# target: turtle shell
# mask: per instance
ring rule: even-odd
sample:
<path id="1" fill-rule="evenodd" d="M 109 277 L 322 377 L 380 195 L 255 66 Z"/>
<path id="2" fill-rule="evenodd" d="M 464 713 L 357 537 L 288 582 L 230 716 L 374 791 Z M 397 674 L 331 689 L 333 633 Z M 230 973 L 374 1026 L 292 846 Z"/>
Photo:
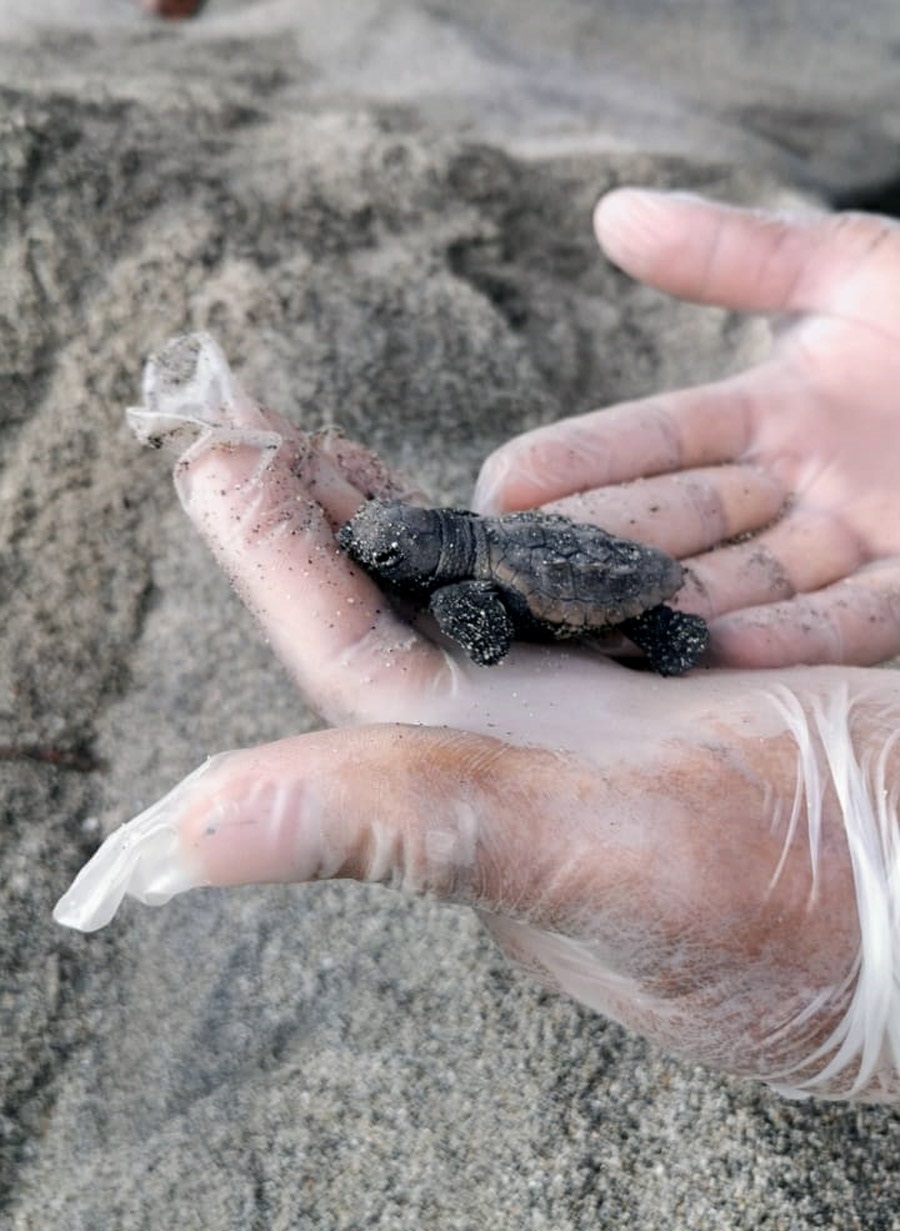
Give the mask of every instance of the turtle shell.
<path id="1" fill-rule="evenodd" d="M 492 579 L 502 588 L 513 611 L 526 615 L 539 625 L 574 635 L 611 626 L 638 615 L 673 596 L 683 583 L 683 570 L 678 561 L 656 548 L 612 535 L 597 527 L 573 522 L 564 517 L 527 511 L 484 520 L 484 559 L 477 560 L 477 576 Z"/>

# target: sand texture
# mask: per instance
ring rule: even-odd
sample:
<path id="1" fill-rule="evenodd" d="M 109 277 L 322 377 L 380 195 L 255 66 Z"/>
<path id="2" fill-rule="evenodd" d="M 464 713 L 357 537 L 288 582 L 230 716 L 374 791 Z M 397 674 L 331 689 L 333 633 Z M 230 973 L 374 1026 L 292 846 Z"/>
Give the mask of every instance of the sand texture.
<path id="1" fill-rule="evenodd" d="M 900 38 L 893 3 L 858 18 L 856 108 L 796 96 L 813 67 L 796 71 L 794 108 L 832 106 L 829 132 L 872 152 L 875 175 L 850 157 L 782 148 L 717 112 L 692 131 L 661 119 L 700 104 L 662 90 L 645 129 L 615 122 L 628 90 L 610 68 L 608 124 L 598 118 L 605 89 L 569 5 L 558 5 L 550 79 L 534 78 L 542 40 L 536 16 L 504 28 L 504 6 L 384 4 L 351 6 L 371 23 L 328 24 L 327 6 L 296 3 L 293 34 L 284 4 L 211 4 L 191 28 L 157 27 L 122 0 L 85 5 L 79 32 L 67 30 L 65 6 L 2 0 L 0 29 L 0 1226 L 15 1231 L 288 1231 L 293 1228 L 458 1231 L 597 1228 L 884 1229 L 899 1226 L 898 1114 L 786 1103 L 760 1088 L 678 1064 L 617 1027 L 547 992 L 496 954 L 470 913 L 347 884 L 191 894 L 158 911 L 128 905 L 111 926 L 87 939 L 54 926 L 50 908 L 103 834 L 144 807 L 211 752 L 310 729 L 315 723 L 178 508 L 164 456 L 140 449 L 124 425 L 123 408 L 137 399 L 143 359 L 174 332 L 208 329 L 258 397 L 309 426 L 336 422 L 381 449 L 443 501 L 466 501 L 482 455 L 512 433 L 569 413 L 733 370 L 764 350 L 767 326 L 671 303 L 627 280 L 598 256 L 588 222 L 596 196 L 619 182 L 677 185 L 735 201 L 790 203 L 812 186 L 856 193 L 896 176 L 898 116 L 886 103 L 890 56 L 865 55 Z M 610 29 L 623 46 L 636 34 L 625 4 L 609 5 Z M 588 109 L 575 106 L 575 75 L 597 78 Z M 732 118 L 753 105 L 747 73 L 735 89 Z M 673 5 L 658 5 L 660 39 L 674 22 Z M 458 75 L 438 76 L 452 53 Z"/>

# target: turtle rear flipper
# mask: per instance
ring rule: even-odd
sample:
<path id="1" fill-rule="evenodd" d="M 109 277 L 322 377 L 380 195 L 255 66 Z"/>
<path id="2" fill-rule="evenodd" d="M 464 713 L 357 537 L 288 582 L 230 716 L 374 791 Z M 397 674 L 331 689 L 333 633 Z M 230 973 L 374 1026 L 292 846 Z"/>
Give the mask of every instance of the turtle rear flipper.
<path id="1" fill-rule="evenodd" d="M 464 581 L 439 588 L 431 596 L 429 608 L 442 632 L 461 646 L 472 661 L 481 666 L 491 666 L 501 661 L 507 654 L 515 636 L 515 628 L 499 593 L 489 581 Z"/>
<path id="2" fill-rule="evenodd" d="M 643 652 L 655 670 L 663 676 L 681 675 L 694 666 L 707 647 L 709 640 L 708 627 L 702 617 L 677 611 L 662 603 L 636 617 L 630 618 L 618 625 L 618 629 Z"/>

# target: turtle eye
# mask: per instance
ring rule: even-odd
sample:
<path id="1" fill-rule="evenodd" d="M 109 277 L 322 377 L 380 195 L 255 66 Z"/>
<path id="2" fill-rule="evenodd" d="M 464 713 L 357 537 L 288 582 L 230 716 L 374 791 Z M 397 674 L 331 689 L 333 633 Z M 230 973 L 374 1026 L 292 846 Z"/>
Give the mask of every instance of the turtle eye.
<path id="1" fill-rule="evenodd" d="M 373 565 L 377 568 L 390 568 L 401 562 L 402 558 L 402 553 L 398 543 L 394 542 L 382 551 L 375 552 L 372 557 Z"/>

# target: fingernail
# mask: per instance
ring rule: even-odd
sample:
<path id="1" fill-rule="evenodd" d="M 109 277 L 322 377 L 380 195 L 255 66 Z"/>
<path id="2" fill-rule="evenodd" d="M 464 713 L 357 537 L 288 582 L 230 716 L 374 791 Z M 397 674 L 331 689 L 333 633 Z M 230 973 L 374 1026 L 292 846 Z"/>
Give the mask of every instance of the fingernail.
<path id="1" fill-rule="evenodd" d="M 499 497 L 510 468 L 509 460 L 503 451 L 488 457 L 485 461 L 476 482 L 473 497 L 473 510 L 483 515 L 494 515 L 501 511 Z"/>
<path id="2" fill-rule="evenodd" d="M 604 251 L 615 263 L 627 266 L 630 270 L 635 261 L 641 259 L 649 247 L 656 245 L 674 221 L 673 206 L 690 201 L 700 202 L 701 198 L 688 194 L 647 189 L 625 188 L 615 190 L 601 198 L 594 210 L 594 226 L 596 235 Z"/>

